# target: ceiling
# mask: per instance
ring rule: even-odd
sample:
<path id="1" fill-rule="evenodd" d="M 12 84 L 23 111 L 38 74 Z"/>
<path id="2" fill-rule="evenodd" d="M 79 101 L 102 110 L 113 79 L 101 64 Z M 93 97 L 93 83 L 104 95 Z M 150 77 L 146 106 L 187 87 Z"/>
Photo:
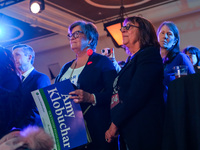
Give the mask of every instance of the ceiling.
<path id="1" fill-rule="evenodd" d="M 36 14 L 30 13 L 29 8 L 29 0 L 7 0 L 8 1 L 15 1 L 16 3 L 3 8 L 1 2 L 6 0 L 0 0 L 0 45 L 2 45 L 9 48 L 18 43 L 28 43 L 35 44 L 35 47 L 37 47 L 37 51 L 41 51 L 54 48 L 63 46 L 69 43 L 66 38 L 68 26 L 72 23 L 77 20 L 83 20 L 90 21 L 96 24 L 100 35 L 107 35 L 103 28 L 103 23 L 114 20 L 120 16 L 120 8 L 123 3 L 124 9 L 124 16 L 139 15 L 144 16 L 153 22 L 157 22 L 161 20 L 172 18 L 174 17 L 192 13 L 200 10 L 200 0 L 121 0 L 54 0 L 45 0 L 45 9 L 42 13 Z M 48 42 L 48 44 L 44 44 L 47 40 L 52 42 Z M 40 43 L 37 41 L 40 40 Z"/>
<path id="2" fill-rule="evenodd" d="M 75 16 L 82 19 L 96 23 L 112 19 L 120 16 L 120 8 L 122 4 L 126 8 L 124 12 L 127 15 L 138 11 L 147 9 L 173 2 L 178 0 L 66 0 L 48 0 L 47 3 L 54 7 L 58 8 L 60 10 Z"/>

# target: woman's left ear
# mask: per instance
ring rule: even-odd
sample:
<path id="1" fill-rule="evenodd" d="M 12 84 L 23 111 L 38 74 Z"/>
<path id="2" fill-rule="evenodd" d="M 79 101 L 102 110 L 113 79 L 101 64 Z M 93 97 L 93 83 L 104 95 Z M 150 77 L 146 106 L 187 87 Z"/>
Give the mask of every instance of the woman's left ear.
<path id="1" fill-rule="evenodd" d="M 93 39 L 90 39 L 88 43 L 88 45 L 90 45 Z"/>
<path id="2" fill-rule="evenodd" d="M 177 45 L 176 44 L 178 40 L 176 39 L 173 44 L 173 45 Z"/>
<path id="3" fill-rule="evenodd" d="M 91 40 L 89 40 L 88 44 L 87 48 L 88 46 L 87 52 L 88 56 L 91 56 L 93 53 L 93 51 L 90 47 L 90 43 L 92 42 L 92 38 Z"/>
<path id="4" fill-rule="evenodd" d="M 31 62 L 32 59 L 32 55 L 29 55 L 28 58 Z"/>

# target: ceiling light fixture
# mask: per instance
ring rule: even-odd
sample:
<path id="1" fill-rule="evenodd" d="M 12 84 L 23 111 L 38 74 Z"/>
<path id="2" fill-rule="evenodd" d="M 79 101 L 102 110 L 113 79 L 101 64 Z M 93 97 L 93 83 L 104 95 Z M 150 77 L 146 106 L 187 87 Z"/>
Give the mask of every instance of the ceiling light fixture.
<path id="1" fill-rule="evenodd" d="M 120 30 L 120 29 L 123 25 L 124 17 L 124 9 L 125 9 L 123 5 L 123 0 L 121 0 L 120 14 L 118 19 L 115 20 L 110 22 L 104 23 L 104 29 L 107 33 L 108 36 L 111 36 L 112 40 L 114 44 L 117 48 L 121 47 L 123 45 L 122 40 L 122 34 Z"/>
<path id="2" fill-rule="evenodd" d="M 29 8 L 30 6 L 30 11 L 35 14 L 42 12 L 45 8 L 45 4 L 44 0 L 30 0 L 30 4 Z"/>

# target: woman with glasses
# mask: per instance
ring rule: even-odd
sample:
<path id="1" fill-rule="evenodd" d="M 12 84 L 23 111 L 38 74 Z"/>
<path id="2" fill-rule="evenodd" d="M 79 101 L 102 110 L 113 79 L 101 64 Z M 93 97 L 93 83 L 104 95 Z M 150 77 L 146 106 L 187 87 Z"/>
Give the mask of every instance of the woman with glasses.
<path id="1" fill-rule="evenodd" d="M 78 21 L 69 26 L 68 33 L 68 37 L 70 41 L 70 45 L 72 50 L 76 55 L 75 59 L 65 64 L 62 68 L 60 72 L 55 81 L 55 82 L 59 82 L 68 79 L 78 88 L 74 91 L 69 93 L 76 103 L 80 103 L 83 112 L 91 138 L 92 142 L 85 147 L 79 149 L 100 150 L 108 150 L 117 149 L 112 145 L 116 143 L 109 144 L 105 141 L 104 134 L 110 124 L 110 104 L 112 92 L 112 84 L 117 74 L 113 65 L 111 61 L 105 56 L 95 53 L 98 40 L 98 33 L 95 25 L 89 22 Z"/>
<path id="2" fill-rule="evenodd" d="M 157 33 L 157 37 L 160 44 L 160 50 L 161 56 L 163 60 L 164 68 L 164 82 L 165 88 L 164 95 L 165 101 L 167 100 L 167 96 L 168 86 L 171 81 L 175 79 L 175 76 L 173 67 L 183 65 L 188 66 L 188 74 L 192 74 L 196 72 L 195 71 L 192 65 L 192 64 L 186 54 L 180 52 L 180 48 L 179 43 L 180 45 L 180 40 L 179 31 L 177 27 L 173 22 L 169 21 L 164 21 L 158 28 Z"/>
<path id="3" fill-rule="evenodd" d="M 125 65 L 119 73 L 114 82 L 113 87 L 113 95 L 111 101 L 111 118 L 112 122 L 111 125 L 105 134 L 105 139 L 110 142 L 117 137 L 119 133 L 123 140 L 128 150 L 161 150 L 161 141 L 164 115 L 163 110 L 164 110 L 163 89 L 163 69 L 162 60 L 159 51 L 159 43 L 158 43 L 155 30 L 152 24 L 147 20 L 141 17 L 135 17 L 126 18 L 121 29 L 122 34 L 123 38 L 123 45 L 129 50 L 131 54 L 131 58 Z"/>

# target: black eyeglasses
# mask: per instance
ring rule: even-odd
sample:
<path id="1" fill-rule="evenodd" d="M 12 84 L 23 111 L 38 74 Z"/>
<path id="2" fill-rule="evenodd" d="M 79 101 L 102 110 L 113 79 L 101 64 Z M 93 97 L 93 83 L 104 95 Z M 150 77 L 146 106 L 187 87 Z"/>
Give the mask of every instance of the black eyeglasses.
<path id="1" fill-rule="evenodd" d="M 129 24 L 125 26 L 122 26 L 120 30 L 122 32 L 124 29 L 129 30 L 131 28 L 129 27 L 134 27 L 138 28 L 140 27 L 133 25 Z"/>
<path id="2" fill-rule="evenodd" d="M 73 36 L 75 40 L 77 38 L 78 38 L 80 33 L 84 34 L 83 33 L 83 31 L 75 31 L 74 33 L 70 34 L 67 35 L 70 40 Z"/>

